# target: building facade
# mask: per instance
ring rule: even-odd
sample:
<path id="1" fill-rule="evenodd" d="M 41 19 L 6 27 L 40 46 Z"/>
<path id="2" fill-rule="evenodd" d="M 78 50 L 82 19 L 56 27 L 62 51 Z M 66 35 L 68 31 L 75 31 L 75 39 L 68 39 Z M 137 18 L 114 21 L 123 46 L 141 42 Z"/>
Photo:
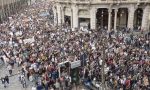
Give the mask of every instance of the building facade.
<path id="1" fill-rule="evenodd" d="M 54 22 L 56 25 L 60 25 L 64 23 L 70 24 L 69 25 L 73 28 L 78 28 L 84 26 L 91 28 L 89 29 L 103 28 L 107 28 L 108 30 L 112 30 L 112 29 L 116 30 L 117 28 L 126 27 L 133 29 L 141 28 L 144 30 L 148 30 L 149 23 L 150 5 L 150 0 L 54 0 L 55 4 L 53 8 L 54 16 Z"/>

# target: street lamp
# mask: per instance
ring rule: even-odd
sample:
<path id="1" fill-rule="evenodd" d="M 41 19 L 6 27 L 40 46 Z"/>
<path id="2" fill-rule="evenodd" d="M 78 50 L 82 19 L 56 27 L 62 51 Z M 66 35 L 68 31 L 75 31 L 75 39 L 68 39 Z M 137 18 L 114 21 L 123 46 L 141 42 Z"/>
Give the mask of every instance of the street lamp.
<path id="1" fill-rule="evenodd" d="M 102 86 L 100 90 L 105 90 L 106 89 L 105 82 L 105 64 L 106 62 L 105 61 L 107 56 L 106 53 L 107 47 L 107 43 L 108 41 L 106 36 L 104 32 L 100 33 L 102 35 L 99 35 L 100 37 L 99 36 L 100 40 L 99 45 L 103 46 L 102 47 L 101 50 L 102 56 L 102 60 L 101 73 L 101 78 Z"/>
<path id="2" fill-rule="evenodd" d="M 73 11 L 71 7 L 71 28 L 73 28 Z"/>

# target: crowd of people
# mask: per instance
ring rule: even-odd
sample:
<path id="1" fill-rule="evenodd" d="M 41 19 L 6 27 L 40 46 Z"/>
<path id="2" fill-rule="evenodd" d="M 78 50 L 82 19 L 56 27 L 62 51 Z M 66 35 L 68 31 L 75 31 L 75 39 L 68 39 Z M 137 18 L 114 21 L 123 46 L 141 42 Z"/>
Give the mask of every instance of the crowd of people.
<path id="1" fill-rule="evenodd" d="M 81 66 L 77 69 L 79 69 L 79 73 L 80 81 L 82 80 L 87 83 L 91 85 L 93 81 L 101 82 L 102 80 L 101 76 L 103 75 L 106 83 L 106 87 L 108 87 L 112 90 L 149 90 L 150 84 L 150 38 L 148 33 L 144 34 L 134 34 L 134 31 L 127 29 L 115 31 L 109 31 L 101 29 L 93 30 L 86 30 L 77 28 L 73 29 L 69 28 L 66 24 L 59 26 L 54 26 L 52 22 L 54 18 L 51 18 L 43 13 L 48 13 L 52 14 L 52 3 L 37 2 L 28 7 L 14 15 L 10 16 L 8 21 L 5 22 L 0 25 L 0 40 L 1 60 L 3 60 L 7 66 L 10 76 L 13 72 L 12 71 L 16 62 L 18 68 L 22 68 L 18 71 L 19 73 L 19 77 L 24 88 L 26 87 L 26 82 L 25 78 L 30 81 L 35 83 L 35 87 L 39 90 L 52 88 L 56 90 L 71 90 L 67 87 L 72 86 L 72 80 L 69 69 L 63 69 L 64 73 L 60 73 L 58 64 L 66 61 L 73 62 L 79 60 L 81 61 Z M 104 72 L 102 72 L 103 70 L 104 67 Z"/>

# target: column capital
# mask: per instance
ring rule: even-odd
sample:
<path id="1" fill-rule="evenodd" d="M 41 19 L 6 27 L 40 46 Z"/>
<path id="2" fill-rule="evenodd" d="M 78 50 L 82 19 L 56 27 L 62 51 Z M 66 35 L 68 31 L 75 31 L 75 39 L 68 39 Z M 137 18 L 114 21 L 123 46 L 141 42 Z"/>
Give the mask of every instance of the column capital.
<path id="1" fill-rule="evenodd" d="M 128 12 L 134 12 L 136 9 L 134 6 L 132 7 L 128 7 Z"/>
<path id="2" fill-rule="evenodd" d="M 97 12 L 97 8 L 93 7 L 90 7 L 90 10 L 94 11 L 93 10 L 96 12 Z"/>
<path id="3" fill-rule="evenodd" d="M 79 6 L 77 4 L 73 4 L 72 7 L 77 8 Z"/>
<path id="4" fill-rule="evenodd" d="M 150 6 L 148 5 L 144 7 L 143 10 L 144 11 L 145 10 L 149 10 L 150 12 Z"/>
<path id="5" fill-rule="evenodd" d="M 109 7 L 108 12 L 111 13 L 112 11 L 111 7 L 110 9 Z"/>
<path id="6" fill-rule="evenodd" d="M 62 10 L 66 7 L 63 5 L 61 5 Z"/>
<path id="7" fill-rule="evenodd" d="M 114 11 L 117 12 L 118 12 L 118 8 L 115 8 Z"/>

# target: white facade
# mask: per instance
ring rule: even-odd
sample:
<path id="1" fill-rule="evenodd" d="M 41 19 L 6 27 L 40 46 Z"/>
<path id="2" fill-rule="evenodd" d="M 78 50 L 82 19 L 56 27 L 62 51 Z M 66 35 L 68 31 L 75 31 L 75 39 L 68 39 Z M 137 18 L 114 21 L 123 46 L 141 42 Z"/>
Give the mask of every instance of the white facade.
<path id="1" fill-rule="evenodd" d="M 98 12 L 98 9 L 103 9 L 103 8 L 107 9 L 107 21 L 104 18 L 104 22 L 107 22 L 107 26 L 108 30 L 114 29 L 115 31 L 118 25 L 119 26 L 125 26 L 132 29 L 135 25 L 134 22 L 136 18 L 135 15 L 139 13 L 135 13 L 138 9 L 143 11 L 141 15 L 142 19 L 139 18 L 138 23 L 140 23 L 135 26 L 139 25 L 142 29 L 147 30 L 148 30 L 150 9 L 150 0 L 55 0 L 56 5 L 55 5 L 53 9 L 54 11 L 54 20 L 55 24 L 60 25 L 64 23 L 65 22 L 65 18 L 63 17 L 67 16 L 71 17 L 70 19 L 72 28 L 78 28 L 80 24 L 80 18 L 84 19 L 82 18 L 88 19 L 90 20 L 89 24 L 91 29 L 96 29 L 98 20 L 96 15 L 101 12 Z M 127 9 L 127 12 L 121 12 L 122 8 Z M 106 18 L 105 14 L 104 16 L 101 16 Z"/>

